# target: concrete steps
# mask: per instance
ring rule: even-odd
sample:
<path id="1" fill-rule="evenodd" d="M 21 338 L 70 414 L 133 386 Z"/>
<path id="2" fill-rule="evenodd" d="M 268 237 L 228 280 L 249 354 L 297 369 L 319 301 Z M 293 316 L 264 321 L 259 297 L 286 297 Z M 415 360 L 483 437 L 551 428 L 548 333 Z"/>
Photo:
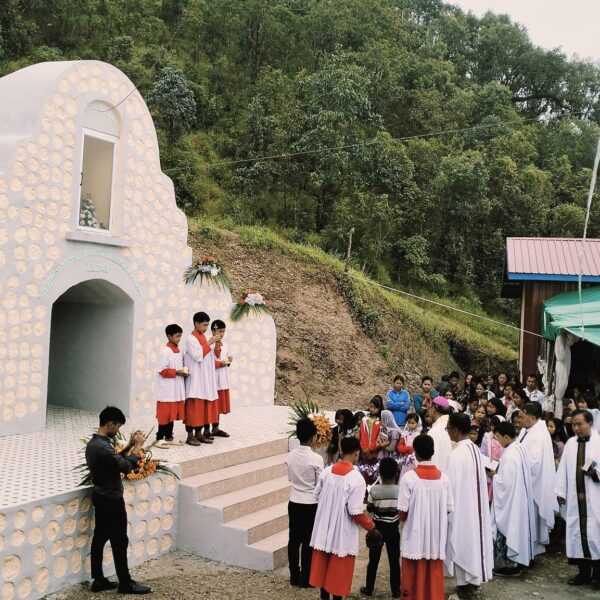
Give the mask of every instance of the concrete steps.
<path id="1" fill-rule="evenodd" d="M 179 510 L 178 545 L 179 549 L 208 558 L 234 565 L 259 570 L 271 570 L 286 563 L 288 534 L 287 502 L 289 498 L 290 489 L 285 463 L 289 439 L 283 438 L 248 447 L 190 461 L 194 464 L 182 464 L 183 477 L 179 489 Z"/>

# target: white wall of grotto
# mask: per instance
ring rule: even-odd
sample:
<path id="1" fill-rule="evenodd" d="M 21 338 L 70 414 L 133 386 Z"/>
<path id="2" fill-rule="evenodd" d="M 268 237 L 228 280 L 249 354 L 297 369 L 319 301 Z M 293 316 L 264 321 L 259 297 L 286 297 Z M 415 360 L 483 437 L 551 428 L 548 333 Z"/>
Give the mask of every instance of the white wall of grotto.
<path id="1" fill-rule="evenodd" d="M 272 404 L 274 392 L 276 332 L 271 317 L 252 317 L 230 324 L 228 318 L 232 305 L 231 295 L 210 284 L 187 286 L 182 281 L 182 273 L 191 262 L 186 216 L 176 207 L 172 181 L 161 171 L 157 141 L 152 119 L 143 99 L 126 76 L 113 66 L 95 61 L 40 63 L 0 78 L 0 301 L 0 436 L 36 431 L 45 427 L 49 369 L 64 352 L 74 363 L 62 386 L 71 388 L 79 408 L 97 411 L 99 404 L 118 404 L 130 417 L 154 412 L 154 381 L 156 356 L 165 342 L 164 326 L 177 321 L 189 333 L 193 313 L 200 310 L 228 322 L 228 341 L 235 359 L 230 371 L 232 406 Z M 126 380 L 128 393 L 110 393 L 116 363 L 114 354 L 92 344 L 87 327 L 77 325 L 61 331 L 63 347 L 50 359 L 52 311 L 55 300 L 77 303 L 78 314 L 97 314 L 96 306 L 114 307 L 117 295 L 129 308 L 123 322 L 123 343 L 110 344 L 119 360 L 121 385 Z M 110 230 L 80 227 L 80 204 L 84 134 L 115 143 Z M 98 398 L 85 382 L 99 376 L 107 378 L 106 398 Z M 100 319 L 97 336 L 110 335 Z M 52 402 L 60 403 L 61 391 L 53 394 Z M 63 340 L 72 338 L 73 348 Z"/>

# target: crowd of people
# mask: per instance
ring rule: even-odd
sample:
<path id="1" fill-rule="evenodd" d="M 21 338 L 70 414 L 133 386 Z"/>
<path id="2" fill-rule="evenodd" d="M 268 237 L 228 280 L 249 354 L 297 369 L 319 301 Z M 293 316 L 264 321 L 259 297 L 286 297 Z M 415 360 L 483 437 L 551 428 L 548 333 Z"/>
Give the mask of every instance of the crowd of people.
<path id="1" fill-rule="evenodd" d="M 401 375 L 396 376 L 386 396 L 373 395 L 365 412 L 342 409 L 336 411 L 332 439 L 324 458 L 311 450 L 317 432 L 310 418 L 297 423 L 297 435 L 301 446 L 291 452 L 287 463 L 292 492 L 289 506 L 290 538 L 288 547 L 291 585 L 320 588 L 321 600 L 344 598 L 350 594 L 355 559 L 359 551 L 359 528 L 366 528 L 369 559 L 365 584 L 359 591 L 366 597 L 373 596 L 379 560 L 385 545 L 390 568 L 391 597 L 412 600 L 443 600 L 444 576 L 455 577 L 459 599 L 475 597 L 481 585 L 495 576 L 519 576 L 525 568 L 534 568 L 536 557 L 545 552 L 552 532 L 566 538 L 566 552 L 570 563 L 578 566 L 578 574 L 566 581 L 571 586 L 590 585 L 600 590 L 600 418 L 594 386 L 573 390 L 572 397 L 564 403 L 562 419 L 554 418 L 535 374 L 530 374 L 523 385 L 505 373 L 479 378 L 467 373 L 461 386 L 459 374 L 454 372 L 435 386 L 432 377 L 423 376 L 419 390 L 410 396 Z"/>

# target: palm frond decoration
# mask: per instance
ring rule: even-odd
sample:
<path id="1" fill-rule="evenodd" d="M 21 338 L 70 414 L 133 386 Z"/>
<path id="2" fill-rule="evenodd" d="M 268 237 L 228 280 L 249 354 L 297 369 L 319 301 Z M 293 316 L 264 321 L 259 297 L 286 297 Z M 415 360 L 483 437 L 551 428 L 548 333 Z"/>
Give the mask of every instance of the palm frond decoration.
<path id="1" fill-rule="evenodd" d="M 224 270 L 224 264 L 217 259 L 211 256 L 201 256 L 198 260 L 184 271 L 183 279 L 186 284 L 193 284 L 198 278 L 201 284 L 206 281 L 213 283 L 220 289 L 225 290 L 230 290 L 230 281 Z"/>
<path id="2" fill-rule="evenodd" d="M 261 294 L 255 290 L 251 289 L 247 289 L 242 294 L 239 301 L 233 307 L 230 317 L 233 322 L 238 321 L 244 317 L 253 314 L 258 316 L 266 314 L 270 314 L 270 302 Z"/>

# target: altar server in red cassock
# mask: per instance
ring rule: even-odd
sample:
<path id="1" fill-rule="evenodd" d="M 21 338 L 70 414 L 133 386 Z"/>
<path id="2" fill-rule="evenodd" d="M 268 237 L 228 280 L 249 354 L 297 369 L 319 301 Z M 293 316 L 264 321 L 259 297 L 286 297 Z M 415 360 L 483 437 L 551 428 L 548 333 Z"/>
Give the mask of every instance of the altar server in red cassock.
<path id="1" fill-rule="evenodd" d="M 211 319 L 205 312 L 198 312 L 193 316 L 194 330 L 187 338 L 185 358 L 185 363 L 189 370 L 189 376 L 186 381 L 185 423 L 188 434 L 186 442 L 191 445 L 198 445 L 202 443 L 213 443 L 211 439 L 202 434 L 203 426 L 218 421 L 218 398 L 215 367 L 214 345 L 221 339 L 218 334 L 207 338 L 206 334 Z"/>
<path id="2" fill-rule="evenodd" d="M 402 563 L 401 574 L 401 598 L 408 600 L 444 600 L 444 563 L 448 522 L 448 515 L 454 508 L 452 491 L 448 477 L 437 468 L 431 461 L 434 451 L 434 441 L 429 435 L 418 435 L 413 442 L 415 457 L 418 462 L 416 468 L 408 472 L 401 478 L 398 502 L 400 519 L 406 521 L 402 534 L 401 549 Z"/>
<path id="3" fill-rule="evenodd" d="M 321 589 L 321 600 L 338 599 L 350 595 L 355 559 L 359 552 L 359 526 L 369 531 L 367 537 L 379 543 L 382 537 L 380 532 L 374 529 L 374 523 L 364 514 L 363 502 L 367 486 L 362 476 L 355 467 L 360 456 L 360 442 L 356 437 L 341 439 L 341 460 L 334 465 L 324 469 L 319 478 L 314 494 L 318 504 L 310 545 L 313 549 L 310 578 L 310 585 Z"/>
<path id="4" fill-rule="evenodd" d="M 220 415 L 230 413 L 230 405 L 229 384 L 228 369 L 232 362 L 232 357 L 228 347 L 222 342 L 226 327 L 225 323 L 221 320 L 213 320 L 211 327 L 211 334 L 214 336 L 220 336 L 220 341 L 215 342 L 214 349 L 218 398 L 217 408 L 218 409 L 216 421 L 211 421 L 212 427 L 212 433 L 209 424 L 205 425 L 204 432 L 204 437 L 230 437 L 228 433 L 221 429 L 219 425 Z"/>
<path id="5" fill-rule="evenodd" d="M 175 443 L 173 433 L 175 421 L 184 420 L 185 388 L 185 383 L 184 379 L 187 375 L 187 371 L 184 367 L 183 360 L 183 354 L 179 347 L 183 331 L 179 325 L 171 324 L 166 327 L 165 331 L 168 341 L 167 345 L 160 353 L 158 360 L 156 387 L 156 394 L 157 400 L 156 415 L 158 423 L 158 428 L 155 446 L 164 449 Z"/>
<path id="6" fill-rule="evenodd" d="M 445 564 L 449 575 L 456 576 L 458 598 L 463 599 L 473 598 L 482 583 L 492 579 L 493 559 L 493 545 L 486 475 L 480 451 L 469 438 L 471 426 L 469 417 L 461 413 L 452 413 L 448 421 L 448 433 L 452 441 L 456 443 L 456 447 L 450 454 L 446 472 L 451 484 L 455 510 L 450 516 Z"/>

